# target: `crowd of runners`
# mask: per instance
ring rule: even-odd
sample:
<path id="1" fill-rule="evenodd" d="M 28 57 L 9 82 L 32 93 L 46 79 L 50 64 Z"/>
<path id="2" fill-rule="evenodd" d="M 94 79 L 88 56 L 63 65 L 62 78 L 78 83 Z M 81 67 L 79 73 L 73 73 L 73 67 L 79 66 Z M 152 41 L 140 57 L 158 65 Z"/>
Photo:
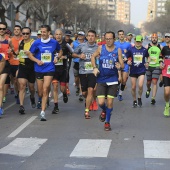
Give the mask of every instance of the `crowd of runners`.
<path id="1" fill-rule="evenodd" d="M 26 92 L 30 94 L 30 101 L 32 108 L 40 109 L 40 121 L 46 121 L 46 116 L 45 111 L 49 104 L 49 96 L 53 95 L 54 103 L 54 107 L 51 113 L 55 114 L 59 113 L 59 104 L 58 99 L 59 93 L 62 93 L 63 102 L 67 103 L 70 92 L 69 88 L 70 68 L 73 64 L 74 83 L 76 90 L 76 94 L 81 102 L 85 101 L 85 108 L 83 112 L 85 119 L 90 119 L 90 110 L 98 110 L 98 106 L 102 109 L 99 117 L 100 121 L 104 122 L 104 129 L 107 131 L 111 130 L 110 122 L 111 114 L 113 107 L 114 98 L 118 97 L 119 102 L 123 100 L 123 93 L 125 89 L 128 78 L 130 76 L 132 99 L 132 107 L 142 106 L 142 97 L 145 75 L 147 80 L 146 87 L 147 85 L 146 98 L 149 98 L 151 92 L 151 104 L 156 105 L 156 95 L 158 87 L 158 82 L 160 87 L 164 86 L 164 90 L 165 108 L 163 112 L 165 117 L 169 117 L 170 75 L 170 33 L 165 33 L 165 41 L 159 45 L 157 33 L 153 33 L 151 37 L 151 41 L 145 48 L 142 44 L 144 38 L 140 35 L 136 35 L 134 38 L 132 33 L 125 34 L 123 30 L 116 31 L 118 38 L 115 33 L 111 31 L 105 32 L 99 40 L 95 31 L 91 29 L 86 32 L 80 31 L 76 34 L 73 41 L 71 31 L 67 30 L 64 33 L 62 29 L 57 29 L 52 36 L 50 26 L 46 25 L 42 25 L 37 33 L 37 40 L 31 39 L 31 29 L 28 27 L 21 28 L 20 24 L 14 26 L 13 35 L 7 28 L 7 24 L 0 21 L 0 118 L 4 112 L 3 105 L 6 101 L 6 95 L 10 88 L 12 94 L 15 94 L 16 103 L 18 106 L 20 114 L 25 114 L 24 101 Z M 37 104 L 35 98 L 35 94 L 38 95 L 38 99 Z M 133 37 L 135 43 L 131 42 Z"/>

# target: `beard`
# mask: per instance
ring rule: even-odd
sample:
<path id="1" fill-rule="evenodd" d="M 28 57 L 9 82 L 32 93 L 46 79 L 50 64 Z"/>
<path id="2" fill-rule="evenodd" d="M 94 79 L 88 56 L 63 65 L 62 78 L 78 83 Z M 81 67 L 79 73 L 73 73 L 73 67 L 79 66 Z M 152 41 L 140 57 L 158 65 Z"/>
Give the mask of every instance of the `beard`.
<path id="1" fill-rule="evenodd" d="M 152 42 L 155 46 L 157 43 L 157 41 L 152 41 Z"/>

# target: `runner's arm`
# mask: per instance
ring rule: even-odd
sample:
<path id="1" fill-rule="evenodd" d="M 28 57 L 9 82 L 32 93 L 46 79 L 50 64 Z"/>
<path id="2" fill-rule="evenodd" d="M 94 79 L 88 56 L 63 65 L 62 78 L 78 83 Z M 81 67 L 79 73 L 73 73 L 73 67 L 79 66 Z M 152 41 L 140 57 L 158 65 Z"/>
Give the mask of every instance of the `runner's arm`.
<path id="1" fill-rule="evenodd" d="M 101 51 L 101 47 L 103 46 L 99 46 L 97 50 L 95 51 L 91 57 L 91 61 L 93 69 L 94 68 L 98 68 L 96 66 L 96 62 L 95 58 L 99 56 L 100 58 Z"/>

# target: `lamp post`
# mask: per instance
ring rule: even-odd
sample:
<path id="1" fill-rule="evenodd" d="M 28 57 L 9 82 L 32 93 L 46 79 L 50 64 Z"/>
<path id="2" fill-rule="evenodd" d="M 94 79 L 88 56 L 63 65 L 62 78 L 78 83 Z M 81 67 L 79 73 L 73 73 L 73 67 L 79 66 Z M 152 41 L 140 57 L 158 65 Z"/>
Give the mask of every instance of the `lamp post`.
<path id="1" fill-rule="evenodd" d="M 49 15 L 50 11 L 50 0 L 47 0 L 47 25 L 51 24 L 50 23 L 50 13 Z"/>

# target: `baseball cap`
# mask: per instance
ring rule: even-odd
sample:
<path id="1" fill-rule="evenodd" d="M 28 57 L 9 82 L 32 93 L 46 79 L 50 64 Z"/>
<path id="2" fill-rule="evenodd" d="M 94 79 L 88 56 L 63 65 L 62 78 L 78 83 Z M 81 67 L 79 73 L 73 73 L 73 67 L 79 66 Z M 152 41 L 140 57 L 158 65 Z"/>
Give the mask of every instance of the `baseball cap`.
<path id="1" fill-rule="evenodd" d="M 38 30 L 37 35 L 41 35 L 41 30 Z"/>
<path id="2" fill-rule="evenodd" d="M 170 37 L 170 33 L 165 33 L 165 36 Z"/>
<path id="3" fill-rule="evenodd" d="M 79 30 L 78 35 L 80 35 L 84 36 L 86 34 L 82 31 L 80 31 Z"/>
<path id="4" fill-rule="evenodd" d="M 137 42 L 139 42 L 143 41 L 143 37 L 141 35 L 137 35 L 135 38 L 136 43 Z"/>
<path id="5" fill-rule="evenodd" d="M 71 35 L 71 31 L 67 30 L 65 31 L 65 35 L 69 35 L 70 36 Z"/>
<path id="6" fill-rule="evenodd" d="M 132 33 L 128 33 L 127 36 L 133 35 L 132 36 L 134 35 Z"/>

